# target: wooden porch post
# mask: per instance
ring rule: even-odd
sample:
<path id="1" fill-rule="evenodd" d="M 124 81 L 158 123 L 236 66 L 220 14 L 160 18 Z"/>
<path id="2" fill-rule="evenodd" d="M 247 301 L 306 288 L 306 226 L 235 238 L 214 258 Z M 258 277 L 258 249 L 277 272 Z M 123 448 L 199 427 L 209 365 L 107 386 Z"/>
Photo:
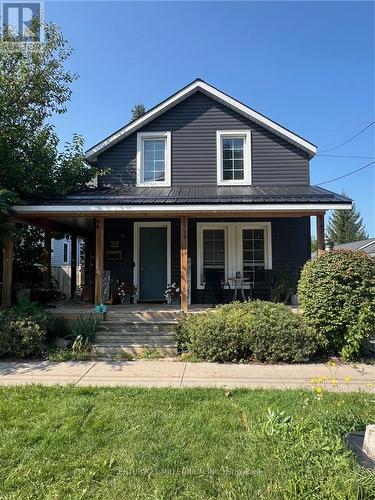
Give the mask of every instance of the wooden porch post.
<path id="1" fill-rule="evenodd" d="M 188 217 L 181 217 L 180 222 L 181 226 L 180 245 L 180 256 L 181 278 L 181 307 L 184 312 L 188 312 Z"/>
<path id="2" fill-rule="evenodd" d="M 5 239 L 3 245 L 3 266 L 2 289 L 2 307 L 10 307 L 12 304 L 12 288 L 13 266 L 13 241 L 9 239 Z"/>
<path id="3" fill-rule="evenodd" d="M 74 295 L 76 290 L 77 284 L 77 236 L 75 235 L 71 235 L 71 298 L 74 299 Z"/>
<path id="4" fill-rule="evenodd" d="M 96 242 L 95 251 L 95 304 L 101 304 L 103 299 L 103 286 L 104 264 L 104 219 L 101 217 L 96 219 L 96 235 L 95 244 Z"/>
<path id="5" fill-rule="evenodd" d="M 44 239 L 43 264 L 43 287 L 46 289 L 50 287 L 51 283 L 51 252 L 52 254 L 51 247 L 51 230 L 45 228 Z"/>
<path id="6" fill-rule="evenodd" d="M 319 254 L 323 252 L 325 248 L 324 237 L 325 232 L 324 225 L 324 212 L 323 214 L 319 214 L 316 216 L 317 226 L 317 253 Z"/>

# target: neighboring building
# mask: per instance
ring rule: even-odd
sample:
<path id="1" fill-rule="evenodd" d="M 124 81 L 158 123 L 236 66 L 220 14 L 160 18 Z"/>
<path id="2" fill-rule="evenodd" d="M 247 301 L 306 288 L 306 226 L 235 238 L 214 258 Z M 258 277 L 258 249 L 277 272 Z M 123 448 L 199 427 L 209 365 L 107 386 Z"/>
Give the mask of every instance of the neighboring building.
<path id="1" fill-rule="evenodd" d="M 336 245 L 334 247 L 335 250 L 346 249 L 344 250 L 362 251 L 368 254 L 372 257 L 375 257 L 375 238 L 372 238 L 368 239 L 354 242 Z"/>
<path id="2" fill-rule="evenodd" d="M 196 80 L 102 141 L 87 152 L 87 161 L 99 167 L 110 168 L 110 173 L 98 178 L 98 187 L 59 198 L 52 198 L 17 208 L 18 213 L 36 221 L 68 225 L 79 235 L 96 242 L 96 266 L 95 294 L 96 302 L 103 300 L 103 286 L 108 292 L 108 278 L 110 274 L 112 288 L 120 281 L 138 287 L 137 301 L 162 301 L 167 283 L 181 283 L 183 308 L 187 309 L 188 289 L 192 303 L 201 303 L 207 275 L 215 273 L 227 282 L 241 276 L 252 282 L 266 270 L 296 278 L 302 266 L 310 257 L 310 216 L 317 216 L 319 249 L 324 245 L 324 213 L 330 209 L 351 209 L 350 199 L 310 184 L 309 160 L 316 154 L 316 147 L 306 140 L 203 81 Z"/>
<path id="3" fill-rule="evenodd" d="M 56 280 L 58 287 L 65 296 L 70 298 L 71 292 L 71 239 L 69 235 L 65 235 L 63 239 L 52 239 L 51 244 L 51 248 L 52 252 L 51 257 L 51 275 Z M 77 274 L 77 288 L 81 283 L 81 252 L 82 240 L 77 238 L 77 254 L 76 258 L 77 268 L 76 272 Z"/>

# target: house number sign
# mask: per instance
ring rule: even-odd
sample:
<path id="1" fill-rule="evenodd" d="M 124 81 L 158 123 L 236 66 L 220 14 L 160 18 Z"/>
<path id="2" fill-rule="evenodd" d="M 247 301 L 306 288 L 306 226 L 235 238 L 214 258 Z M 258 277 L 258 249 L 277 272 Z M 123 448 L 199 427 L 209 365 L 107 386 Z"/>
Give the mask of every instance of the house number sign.
<path id="1" fill-rule="evenodd" d="M 118 248 L 119 246 L 119 241 L 115 240 L 111 240 L 110 243 L 110 248 Z"/>

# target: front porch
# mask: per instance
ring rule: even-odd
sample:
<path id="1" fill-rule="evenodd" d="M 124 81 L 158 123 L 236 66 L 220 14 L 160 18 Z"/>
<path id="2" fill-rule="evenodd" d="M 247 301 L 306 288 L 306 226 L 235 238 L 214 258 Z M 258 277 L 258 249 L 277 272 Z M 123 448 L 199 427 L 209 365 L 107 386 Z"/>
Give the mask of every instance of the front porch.
<path id="1" fill-rule="evenodd" d="M 215 303 L 232 301 L 235 297 L 235 279 L 243 280 L 244 296 L 248 299 L 251 285 L 260 271 L 283 275 L 285 280 L 296 283 L 301 267 L 310 257 L 310 219 L 308 213 L 296 211 L 289 213 L 278 211 L 269 212 L 267 217 L 262 213 L 248 213 L 241 216 L 211 211 L 191 218 L 184 214 L 169 216 L 158 214 L 158 218 L 124 213 L 120 216 L 92 217 L 88 214 L 72 217 L 51 214 L 46 217 L 29 216 L 16 219 L 20 221 L 43 226 L 46 232 L 45 247 L 45 278 L 46 286 L 50 281 L 51 254 L 50 245 L 51 230 L 62 228 L 72 235 L 72 246 L 76 245 L 77 236 L 85 238 L 85 285 L 83 297 L 87 304 L 64 305 L 64 314 L 85 314 L 93 311 L 93 304 L 110 304 L 110 311 L 119 311 L 122 306 L 133 313 L 155 310 L 169 310 L 198 311 Z M 4 251 L 3 307 L 11 304 L 11 242 Z M 209 289 L 205 291 L 207 272 L 215 272 L 223 285 L 222 293 L 218 294 Z M 318 232 L 318 245 L 321 252 L 324 246 L 324 213 L 316 213 Z M 174 282 L 180 290 L 180 294 L 171 305 L 166 304 L 165 289 Z M 122 283 L 133 291 L 130 304 L 121 306 L 119 292 Z M 76 283 L 72 279 L 71 288 L 71 299 L 76 298 Z M 72 276 L 78 263 L 72 261 Z M 256 294 L 253 298 L 270 298 Z M 244 298 L 238 293 L 237 298 Z"/>

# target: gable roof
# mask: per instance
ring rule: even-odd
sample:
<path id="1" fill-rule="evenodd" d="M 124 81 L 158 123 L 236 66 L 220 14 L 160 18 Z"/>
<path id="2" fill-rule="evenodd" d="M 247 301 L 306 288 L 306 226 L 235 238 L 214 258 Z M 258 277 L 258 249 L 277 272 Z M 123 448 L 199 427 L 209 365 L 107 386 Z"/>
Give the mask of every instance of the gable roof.
<path id="1" fill-rule="evenodd" d="M 102 141 L 94 146 L 86 152 L 86 157 L 88 161 L 96 161 L 97 155 L 103 152 L 107 149 L 148 123 L 197 92 L 201 92 L 260 125 L 306 152 L 307 152 L 310 158 L 314 156 L 317 150 L 315 145 L 261 114 L 211 85 L 200 79 L 197 79 L 192 82 L 151 109 L 139 118 L 132 121 L 112 134 Z"/>
<path id="2" fill-rule="evenodd" d="M 353 251 L 357 250 L 361 250 L 366 252 L 367 253 L 374 253 L 375 251 L 375 238 L 369 238 L 371 239 L 362 240 L 343 244 L 339 244 L 334 246 L 335 249 L 340 249 L 353 250 Z"/>

